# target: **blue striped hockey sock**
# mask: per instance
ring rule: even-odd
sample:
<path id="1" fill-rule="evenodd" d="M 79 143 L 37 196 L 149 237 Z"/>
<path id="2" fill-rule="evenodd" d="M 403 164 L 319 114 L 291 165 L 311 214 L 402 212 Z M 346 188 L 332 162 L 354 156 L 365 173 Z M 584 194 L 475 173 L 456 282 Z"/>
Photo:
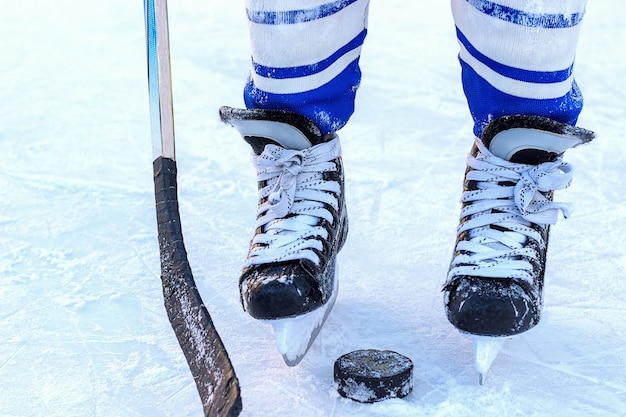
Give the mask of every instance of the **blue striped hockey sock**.
<path id="1" fill-rule="evenodd" d="M 574 79 L 573 71 L 575 51 L 587 0 L 500 0 L 496 2 L 485 0 L 452 0 L 452 8 L 459 44 L 463 87 L 474 122 L 474 132 L 479 138 L 485 125 L 500 116 L 517 114 L 536 115 L 546 117 L 568 124 L 575 124 L 583 105 L 581 93 Z"/>
<path id="2" fill-rule="evenodd" d="M 249 109 L 287 110 L 301 114 L 313 120 L 324 134 L 334 132 L 344 126 L 354 111 L 354 100 L 361 76 L 359 65 L 360 52 L 367 32 L 367 17 L 369 0 L 301 0 L 297 1 L 283 0 L 245 0 L 250 32 L 252 59 L 252 68 L 249 79 L 244 89 L 244 100 Z"/>

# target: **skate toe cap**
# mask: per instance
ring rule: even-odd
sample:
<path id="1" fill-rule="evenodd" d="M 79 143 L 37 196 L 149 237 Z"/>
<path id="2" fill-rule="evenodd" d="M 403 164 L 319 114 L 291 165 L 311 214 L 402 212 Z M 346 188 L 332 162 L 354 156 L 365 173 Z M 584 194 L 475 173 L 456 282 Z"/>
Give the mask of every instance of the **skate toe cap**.
<path id="1" fill-rule="evenodd" d="M 445 300 L 447 317 L 456 328 L 463 332 L 486 336 L 510 336 L 524 332 L 536 325 L 539 320 L 540 308 L 538 300 L 516 282 L 510 280 L 469 277 L 464 277 L 446 288 Z"/>
<path id="2" fill-rule="evenodd" d="M 244 308 L 253 318 L 269 320 L 291 317 L 303 314 L 315 309 L 323 304 L 321 292 L 311 276 L 292 267 L 286 266 L 274 267 L 270 266 L 256 271 L 245 278 L 241 285 Z"/>

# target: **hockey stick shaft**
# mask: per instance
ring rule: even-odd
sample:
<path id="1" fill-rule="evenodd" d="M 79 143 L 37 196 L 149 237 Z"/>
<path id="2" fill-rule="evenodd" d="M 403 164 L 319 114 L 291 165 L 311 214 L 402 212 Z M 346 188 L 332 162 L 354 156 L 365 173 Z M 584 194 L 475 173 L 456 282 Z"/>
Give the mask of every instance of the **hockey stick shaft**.
<path id="1" fill-rule="evenodd" d="M 175 159 L 174 132 L 167 10 L 166 0 L 144 0 L 147 49 L 151 124 L 154 156 L 153 166 L 156 209 L 161 266 L 161 276 L 165 306 L 170 322 L 187 361 L 199 393 L 205 416 L 210 417 L 233 417 L 239 415 L 242 408 L 239 384 L 227 352 L 197 289 L 189 263 L 183 240 L 178 202 L 177 181 L 177 168 Z"/>

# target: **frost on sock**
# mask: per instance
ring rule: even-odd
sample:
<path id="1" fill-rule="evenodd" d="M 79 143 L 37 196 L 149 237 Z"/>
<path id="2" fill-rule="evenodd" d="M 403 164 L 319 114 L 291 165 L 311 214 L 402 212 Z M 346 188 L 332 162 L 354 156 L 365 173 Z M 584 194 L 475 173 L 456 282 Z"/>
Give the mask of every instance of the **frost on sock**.
<path id="1" fill-rule="evenodd" d="M 252 59 L 252 69 L 244 91 L 244 100 L 248 108 L 287 110 L 301 114 L 313 120 L 324 134 L 334 132 L 344 126 L 354 111 L 354 102 L 361 76 L 359 65 L 360 52 L 367 32 L 367 17 L 369 0 L 340 0 L 332 2 L 313 0 L 297 2 L 282 0 L 269 1 L 247 0 L 246 5 L 250 31 Z"/>
<path id="2" fill-rule="evenodd" d="M 500 116 L 516 114 L 538 115 L 569 124 L 575 124 L 583 105 L 581 93 L 574 79 L 574 59 L 580 28 L 585 10 L 586 0 L 569 0 L 560 2 L 546 1 L 501 0 L 497 3 L 485 0 L 451 0 L 460 48 L 459 58 L 461 63 L 463 87 L 475 125 L 475 133 L 479 138 L 485 125 Z"/>

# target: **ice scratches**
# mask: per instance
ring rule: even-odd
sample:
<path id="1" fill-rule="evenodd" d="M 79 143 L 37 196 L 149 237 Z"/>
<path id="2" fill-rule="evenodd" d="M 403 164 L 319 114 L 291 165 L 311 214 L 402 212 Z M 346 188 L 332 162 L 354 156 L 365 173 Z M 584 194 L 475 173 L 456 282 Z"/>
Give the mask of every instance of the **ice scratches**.
<path id="1" fill-rule="evenodd" d="M 8 355 L 2 360 L 0 362 L 0 372 L 3 372 L 4 369 L 7 364 L 11 364 L 14 360 L 14 358 L 21 354 L 22 354 L 22 352 L 26 350 L 27 343 L 26 342 L 22 342 L 18 347 L 18 348 Z"/>
<path id="2" fill-rule="evenodd" d="M 121 182 L 111 181 L 104 181 L 100 179 L 82 178 L 75 176 L 69 176 L 57 175 L 49 173 L 43 174 L 35 174 L 23 172 L 16 172 L 5 175 L 21 184 L 29 185 L 36 188 L 45 189 L 49 191 L 60 190 L 78 190 L 82 192 L 95 190 L 99 192 L 110 192 L 118 194 L 122 192 L 130 194 L 146 194 L 151 189 L 136 184 L 136 182 L 128 181 Z"/>
<path id="3" fill-rule="evenodd" d="M 4 274 L 3 279 L 3 283 L 20 284 L 24 284 L 41 279 L 44 276 L 57 276 L 65 278 L 75 273 L 74 271 L 82 267 L 89 267 L 89 257 L 76 255 L 74 251 L 61 249 L 50 249 L 41 247 L 37 247 L 29 243 L 22 244 L 17 242 L 11 242 L 13 246 L 7 251 L 5 251 L 0 259 L 0 273 Z M 0 243 L 4 243 L 1 239 Z"/>
<path id="4" fill-rule="evenodd" d="M 17 222 L 17 218 L 9 217 L 0 214 L 0 225 L 4 225 Z"/>

